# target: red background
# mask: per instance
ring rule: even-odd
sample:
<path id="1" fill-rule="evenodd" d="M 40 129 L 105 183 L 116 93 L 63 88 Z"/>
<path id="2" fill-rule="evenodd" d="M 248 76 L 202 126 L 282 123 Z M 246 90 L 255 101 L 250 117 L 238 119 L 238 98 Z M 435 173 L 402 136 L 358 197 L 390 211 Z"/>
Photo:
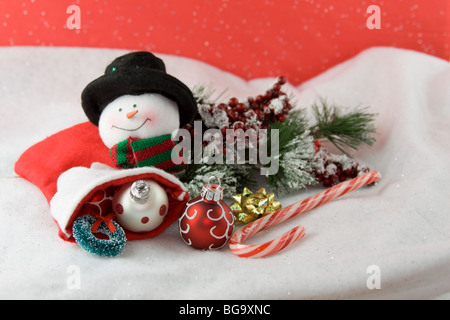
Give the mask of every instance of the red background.
<path id="1" fill-rule="evenodd" d="M 247 79 L 260 77 L 285 75 L 291 83 L 298 84 L 371 46 L 391 46 L 416 50 L 448 60 L 450 56 L 450 0 L 399 0 L 393 1 L 335 0 L 196 0 L 154 0 L 148 1 L 126 0 L 0 0 L 0 46 L 74 46 L 148 50 L 159 53 L 175 54 L 203 61 Z M 381 29 L 369 30 L 365 24 L 370 15 L 366 9 L 373 4 L 378 5 L 381 11 Z M 79 30 L 67 28 L 66 23 L 71 14 L 65 11 L 72 3 L 80 8 L 81 26 Z"/>

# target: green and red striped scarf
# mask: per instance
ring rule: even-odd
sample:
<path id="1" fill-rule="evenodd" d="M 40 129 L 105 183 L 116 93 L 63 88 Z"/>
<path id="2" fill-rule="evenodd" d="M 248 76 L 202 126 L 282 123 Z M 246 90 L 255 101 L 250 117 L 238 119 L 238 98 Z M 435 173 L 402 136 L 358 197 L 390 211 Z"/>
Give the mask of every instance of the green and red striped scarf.
<path id="1" fill-rule="evenodd" d="M 176 147 L 177 143 L 171 140 L 171 134 L 164 135 L 147 139 L 141 139 L 129 138 L 117 144 L 110 149 L 110 155 L 116 167 L 120 169 L 127 169 L 131 168 L 152 166 L 166 171 L 172 173 L 182 171 L 186 166 L 184 161 L 179 164 L 175 164 L 172 158 L 172 150 Z M 177 153 L 178 157 L 182 158 L 181 151 Z"/>

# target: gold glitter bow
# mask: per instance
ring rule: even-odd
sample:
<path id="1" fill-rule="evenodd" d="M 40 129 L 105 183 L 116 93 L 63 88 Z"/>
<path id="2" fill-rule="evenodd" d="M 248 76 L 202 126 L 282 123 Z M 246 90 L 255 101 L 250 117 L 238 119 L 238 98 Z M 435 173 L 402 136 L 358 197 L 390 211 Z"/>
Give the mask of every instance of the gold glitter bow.
<path id="1" fill-rule="evenodd" d="M 281 209 L 281 205 L 279 201 L 276 201 L 274 193 L 267 194 L 266 190 L 263 187 L 254 193 L 248 188 L 244 188 L 242 193 L 232 197 L 235 201 L 230 207 L 233 214 L 235 218 L 235 222 L 239 222 L 246 223 L 253 221 L 264 216 L 277 211 Z"/>

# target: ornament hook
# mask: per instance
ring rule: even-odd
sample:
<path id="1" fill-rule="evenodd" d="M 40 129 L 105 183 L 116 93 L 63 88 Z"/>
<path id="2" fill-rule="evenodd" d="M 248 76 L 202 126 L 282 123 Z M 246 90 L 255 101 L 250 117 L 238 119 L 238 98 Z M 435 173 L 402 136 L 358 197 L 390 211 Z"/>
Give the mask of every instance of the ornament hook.
<path id="1" fill-rule="evenodd" d="M 219 177 L 215 176 L 211 176 L 208 180 L 208 185 L 211 185 L 211 180 L 215 178 L 216 179 L 217 179 L 219 183 L 218 184 L 220 187 L 221 185 L 221 181 Z"/>
<path id="2" fill-rule="evenodd" d="M 151 190 L 150 185 L 147 181 L 143 180 L 136 180 L 132 185 L 130 190 L 130 194 L 131 198 L 137 202 L 142 203 L 146 202 L 148 198 L 150 195 Z"/>
<path id="3" fill-rule="evenodd" d="M 208 183 L 203 186 L 201 193 L 202 198 L 203 198 L 207 200 L 217 202 L 221 200 L 222 200 L 223 190 L 221 186 L 221 182 L 219 178 L 215 176 L 211 176 L 208 180 Z M 211 180 L 215 177 L 217 179 L 219 183 L 218 185 L 214 184 L 211 184 Z"/>

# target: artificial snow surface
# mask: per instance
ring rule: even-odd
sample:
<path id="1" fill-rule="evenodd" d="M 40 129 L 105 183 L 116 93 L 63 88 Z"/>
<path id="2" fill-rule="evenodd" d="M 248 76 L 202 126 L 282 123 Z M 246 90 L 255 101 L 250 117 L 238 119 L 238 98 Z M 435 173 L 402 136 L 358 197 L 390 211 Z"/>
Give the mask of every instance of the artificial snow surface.
<path id="1" fill-rule="evenodd" d="M 377 113 L 377 142 L 373 147 L 362 149 L 352 155 L 359 161 L 380 172 L 383 176 L 376 186 L 355 191 L 301 216 L 294 218 L 251 239 L 247 243 L 258 243 L 272 239 L 300 223 L 306 228 L 306 237 L 282 252 L 264 259 L 252 260 L 236 257 L 226 247 L 218 251 L 203 252 L 187 247 L 179 235 L 177 223 L 155 238 L 128 242 L 124 254 L 112 259 L 99 258 L 84 251 L 77 245 L 60 240 L 46 200 L 40 190 L 14 173 L 14 163 L 26 149 L 50 135 L 86 120 L 80 104 L 80 95 L 85 85 L 102 74 L 105 66 L 125 50 L 62 48 L 0 48 L 0 147 L 2 151 L 0 166 L 0 298 L 123 299 L 243 299 L 450 298 L 450 195 L 448 164 L 450 160 L 449 136 L 450 106 L 450 63 L 421 53 L 391 48 L 376 48 L 370 49 L 297 87 L 284 86 L 295 95 L 298 107 L 309 107 L 323 96 L 329 102 L 348 107 L 371 106 L 370 112 Z M 212 83 L 218 93 L 228 88 L 227 95 L 244 98 L 262 93 L 275 79 L 259 79 L 248 82 L 198 61 L 173 56 L 159 55 L 165 61 L 168 71 L 190 86 Z M 284 207 L 323 190 L 319 187 L 279 198 Z"/>

